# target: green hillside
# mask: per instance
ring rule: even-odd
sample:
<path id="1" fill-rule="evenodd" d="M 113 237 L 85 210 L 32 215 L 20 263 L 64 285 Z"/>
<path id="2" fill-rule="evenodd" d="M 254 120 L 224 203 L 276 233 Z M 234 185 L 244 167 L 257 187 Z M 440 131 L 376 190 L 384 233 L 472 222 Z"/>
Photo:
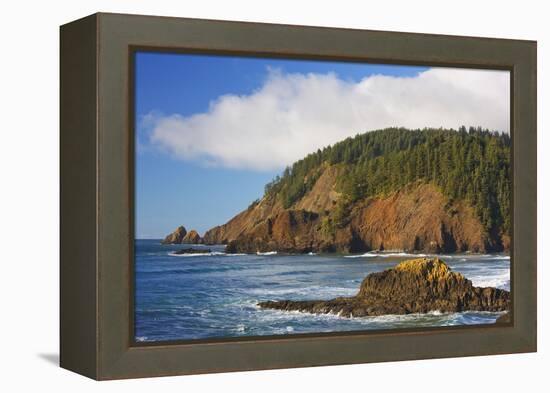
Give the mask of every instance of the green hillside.
<path id="1" fill-rule="evenodd" d="M 344 221 L 349 211 L 347 207 L 362 199 L 384 195 L 400 189 L 406 185 L 419 180 L 436 185 L 451 201 L 464 200 L 472 206 L 486 230 L 491 233 L 509 234 L 511 226 L 510 204 L 511 198 L 511 173 L 510 154 L 511 140 L 508 134 L 473 128 L 462 127 L 458 130 L 438 129 L 409 130 L 402 128 L 392 128 L 360 134 L 319 150 L 296 162 L 265 187 L 265 196 L 269 198 L 279 198 L 285 208 L 289 208 L 303 197 L 313 186 L 325 165 L 339 165 L 343 171 L 337 182 L 337 188 L 344 196 L 337 207 L 339 219 Z"/>

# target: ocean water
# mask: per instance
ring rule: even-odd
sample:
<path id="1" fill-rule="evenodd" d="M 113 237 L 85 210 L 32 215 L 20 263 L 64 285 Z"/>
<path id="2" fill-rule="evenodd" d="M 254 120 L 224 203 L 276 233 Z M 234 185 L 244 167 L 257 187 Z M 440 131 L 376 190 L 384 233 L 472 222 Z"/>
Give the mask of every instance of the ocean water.
<path id="1" fill-rule="evenodd" d="M 500 313 L 480 312 L 413 314 L 355 318 L 260 309 L 256 303 L 266 300 L 293 299 L 325 299 L 356 294 L 363 278 L 370 273 L 386 269 L 414 256 L 401 253 L 349 255 L 281 255 L 270 253 L 263 255 L 223 254 L 223 246 L 192 246 L 196 248 L 208 248 L 213 252 L 206 255 L 173 255 L 175 251 L 189 246 L 183 245 L 160 245 L 158 240 L 135 240 L 135 337 L 137 341 L 158 341 L 310 333 L 379 329 L 484 324 L 494 323 Z M 455 271 L 462 273 L 477 286 L 490 286 L 510 290 L 510 258 L 505 255 L 452 254 L 439 256 Z"/>

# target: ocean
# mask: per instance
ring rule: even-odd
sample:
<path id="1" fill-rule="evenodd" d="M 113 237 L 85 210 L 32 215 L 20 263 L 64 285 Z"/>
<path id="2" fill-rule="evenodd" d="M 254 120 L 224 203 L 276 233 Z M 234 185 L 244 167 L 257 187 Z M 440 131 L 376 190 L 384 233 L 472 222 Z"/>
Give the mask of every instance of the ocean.
<path id="1" fill-rule="evenodd" d="M 209 248 L 211 254 L 189 255 L 173 255 L 174 251 L 191 246 L 185 245 L 161 245 L 159 240 L 135 240 L 135 341 L 161 341 L 347 331 L 482 324 L 493 324 L 501 313 L 481 312 L 443 313 L 392 315 L 358 318 L 346 318 L 335 315 L 315 315 L 306 313 L 261 309 L 257 305 L 259 301 L 288 299 L 297 300 L 329 299 L 339 296 L 352 296 L 356 294 L 364 277 L 370 273 L 385 270 L 404 260 L 425 255 L 396 253 L 351 255 L 282 255 L 271 253 L 265 255 L 223 254 L 224 246 L 193 246 L 193 248 Z M 451 255 L 437 255 L 453 269 L 471 280 L 475 286 L 490 286 L 510 290 L 510 259 L 508 255 L 492 254 L 455 254 Z"/>

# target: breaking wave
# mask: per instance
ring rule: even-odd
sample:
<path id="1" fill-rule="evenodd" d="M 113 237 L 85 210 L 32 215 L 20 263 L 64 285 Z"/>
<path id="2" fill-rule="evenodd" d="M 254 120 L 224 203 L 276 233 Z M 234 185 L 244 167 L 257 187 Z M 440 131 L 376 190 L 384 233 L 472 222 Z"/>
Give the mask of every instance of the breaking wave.
<path id="1" fill-rule="evenodd" d="M 233 253 L 235 254 L 213 251 L 215 252 L 205 253 L 199 253 L 181 254 L 177 254 L 174 252 L 169 252 L 168 254 L 169 256 L 178 257 L 195 257 L 214 256 L 225 256 L 229 257 L 234 256 L 243 256 L 248 254 L 238 253 Z"/>

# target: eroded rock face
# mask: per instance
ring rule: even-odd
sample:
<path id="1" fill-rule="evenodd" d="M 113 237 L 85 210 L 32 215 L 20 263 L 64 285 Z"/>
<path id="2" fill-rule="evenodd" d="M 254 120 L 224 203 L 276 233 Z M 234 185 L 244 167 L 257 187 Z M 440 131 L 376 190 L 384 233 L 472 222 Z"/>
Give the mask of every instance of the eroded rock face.
<path id="1" fill-rule="evenodd" d="M 293 300 L 268 301 L 259 303 L 260 307 L 273 309 L 314 313 L 333 313 L 348 317 L 374 316 L 392 314 L 427 313 L 433 311 L 447 312 L 476 311 L 505 311 L 510 309 L 510 292 L 490 287 L 484 288 L 472 286 L 472 282 L 459 273 L 452 272 L 444 262 L 437 258 L 421 258 L 402 262 L 393 268 L 380 272 L 370 274 L 364 279 L 356 296 L 352 297 L 341 297 L 329 300 L 291 301 Z"/>
<path id="2" fill-rule="evenodd" d="M 206 232 L 203 239 L 205 244 L 231 244 L 228 249 L 240 252 L 272 251 L 298 253 L 307 252 L 364 252 L 374 250 L 398 250 L 435 253 L 448 252 L 482 252 L 507 250 L 510 244 L 505 236 L 487 234 L 473 209 L 464 201 L 450 202 L 436 186 L 420 182 L 413 183 L 387 196 L 357 201 L 349 206 L 349 220 L 338 224 L 334 222 L 330 213 L 336 209 L 340 195 L 335 190 L 337 170 L 328 167 L 310 192 L 294 205 L 285 210 L 278 199 L 264 197 L 261 201 L 240 213 L 228 222 Z"/>
<path id="3" fill-rule="evenodd" d="M 170 234 L 167 236 L 165 238 L 161 243 L 162 244 L 181 244 L 183 239 L 187 234 L 187 232 L 184 226 L 180 226 Z"/>
<path id="4" fill-rule="evenodd" d="M 185 235 L 181 242 L 181 243 L 192 244 L 197 244 L 201 243 L 201 238 L 197 231 L 195 230 L 191 230 Z"/>

